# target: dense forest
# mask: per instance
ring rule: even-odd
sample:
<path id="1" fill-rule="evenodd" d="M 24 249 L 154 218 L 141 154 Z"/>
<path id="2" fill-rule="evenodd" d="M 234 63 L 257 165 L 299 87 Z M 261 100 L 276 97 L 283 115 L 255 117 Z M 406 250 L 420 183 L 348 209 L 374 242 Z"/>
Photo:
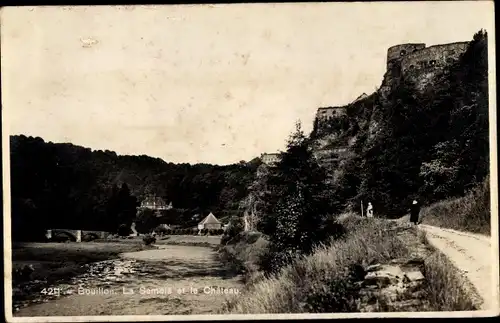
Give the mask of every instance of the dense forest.
<path id="1" fill-rule="evenodd" d="M 336 174 L 333 188 L 337 210 L 358 209 L 361 201 L 371 201 L 379 215 L 397 217 L 405 213 L 411 200 L 416 198 L 427 204 L 450 197 L 461 196 L 486 178 L 489 172 L 489 150 L 487 32 L 481 31 L 475 34 L 466 51 L 458 61 L 443 70 L 422 90 L 417 90 L 417 85 L 408 80 L 402 80 L 390 93 L 388 97 L 382 97 L 378 91 L 347 107 L 347 115 L 322 124 L 316 119 L 311 137 L 317 141 L 329 137 L 329 147 L 342 147 L 350 143 L 350 155 L 336 163 L 324 164 L 328 171 Z"/>
<path id="2" fill-rule="evenodd" d="M 66 143 L 51 143 L 39 138 L 21 136 L 11 136 L 10 142 L 11 156 L 11 176 L 12 226 L 14 239 L 38 239 L 47 228 L 102 230 L 115 232 L 121 224 L 129 224 L 136 215 L 136 207 L 147 194 L 154 194 L 163 198 L 167 203 L 172 202 L 175 210 L 169 212 L 169 224 L 192 225 L 194 215 L 206 216 L 211 211 L 223 220 L 229 216 L 238 214 L 240 201 L 247 195 L 247 187 L 260 163 L 260 159 L 224 166 L 204 164 L 180 164 L 168 163 L 160 159 L 146 156 L 120 156 L 110 151 L 94 151 L 90 149 Z"/>

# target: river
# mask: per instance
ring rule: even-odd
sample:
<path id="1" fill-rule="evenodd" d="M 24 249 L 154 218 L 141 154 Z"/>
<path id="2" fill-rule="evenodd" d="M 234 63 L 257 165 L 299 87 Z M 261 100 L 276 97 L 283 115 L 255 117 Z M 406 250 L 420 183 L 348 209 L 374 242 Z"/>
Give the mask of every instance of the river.
<path id="1" fill-rule="evenodd" d="M 86 265 L 85 273 L 75 277 L 67 284 L 47 286 L 46 293 L 29 302 L 14 304 L 14 316 L 77 316 L 100 315 L 168 315 L 191 314 L 215 314 L 223 305 L 226 300 L 239 295 L 243 287 L 240 277 L 228 272 L 217 259 L 215 251 L 210 247 L 175 245 L 158 245 L 159 249 L 147 250 L 121 254 L 119 259 L 97 262 Z"/>

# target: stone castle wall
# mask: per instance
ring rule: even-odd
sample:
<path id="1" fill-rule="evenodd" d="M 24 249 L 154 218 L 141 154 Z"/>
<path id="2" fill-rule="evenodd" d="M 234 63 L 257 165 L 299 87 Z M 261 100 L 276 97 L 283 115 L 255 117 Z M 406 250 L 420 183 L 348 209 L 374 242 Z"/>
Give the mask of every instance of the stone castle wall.
<path id="1" fill-rule="evenodd" d="M 383 99 L 387 99 L 392 90 L 398 86 L 403 81 L 410 80 L 415 82 L 417 90 L 422 90 L 433 80 L 438 73 L 458 60 L 463 53 L 467 50 L 469 42 L 457 42 L 453 43 L 445 44 L 426 47 L 426 43 L 408 43 L 395 45 L 387 49 L 387 68 L 381 85 L 377 91 Z M 317 109 L 316 117 L 318 121 L 323 121 L 346 114 L 346 107 L 326 107 Z"/>
<path id="2" fill-rule="evenodd" d="M 277 153 L 262 153 L 260 159 L 261 157 L 261 161 L 265 164 L 270 164 L 275 163 L 279 161 L 279 154 Z"/>
<path id="3" fill-rule="evenodd" d="M 338 116 L 346 115 L 347 111 L 345 107 L 328 107 L 326 108 L 320 108 L 317 110 L 317 114 L 316 116 L 318 120 L 327 120 L 334 117 L 340 117 Z"/>
<path id="4" fill-rule="evenodd" d="M 459 59 L 460 55 L 466 51 L 468 42 L 459 42 L 433 46 L 410 53 L 401 60 L 401 68 L 402 76 L 404 77 L 411 73 L 417 73 L 420 71 L 424 72 L 427 69 L 434 69 L 436 68 L 441 69 L 452 64 Z"/>
<path id="5" fill-rule="evenodd" d="M 438 72 L 457 61 L 460 57 L 467 49 L 469 42 L 457 42 L 453 43 L 425 47 L 426 45 L 422 43 L 412 43 L 395 45 L 389 48 L 387 54 L 387 69 L 381 86 L 378 91 L 385 99 L 393 88 L 399 84 L 402 80 L 410 80 L 415 82 L 418 90 L 424 89 L 426 85 L 434 79 Z"/>
<path id="6" fill-rule="evenodd" d="M 410 43 L 406 44 L 401 44 L 390 47 L 387 52 L 387 71 L 391 70 L 396 65 L 406 56 L 417 51 L 424 49 L 426 45 L 423 43 Z"/>

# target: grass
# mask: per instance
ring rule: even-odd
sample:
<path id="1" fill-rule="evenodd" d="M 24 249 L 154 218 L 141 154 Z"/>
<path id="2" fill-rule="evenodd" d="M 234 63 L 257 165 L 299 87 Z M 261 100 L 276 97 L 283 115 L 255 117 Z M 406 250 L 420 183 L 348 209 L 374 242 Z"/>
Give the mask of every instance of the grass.
<path id="1" fill-rule="evenodd" d="M 432 249 L 432 254 L 428 257 L 424 263 L 424 275 L 426 278 L 424 289 L 425 297 L 429 301 L 430 311 L 469 311 L 479 309 L 479 303 L 470 296 L 473 291 L 472 285 L 466 281 L 466 279 L 460 275 L 459 271 L 447 257 L 439 251 L 431 247 L 423 231 L 419 238 L 428 248 Z"/>
<path id="2" fill-rule="evenodd" d="M 267 313 L 348 312 L 357 312 L 358 287 L 354 283 L 356 266 L 365 266 L 376 263 L 381 263 L 407 255 L 408 251 L 405 245 L 397 236 L 393 229 L 395 224 L 382 220 L 349 216 L 343 217 L 342 222 L 348 231 L 346 238 L 329 243 L 318 248 L 313 254 L 299 259 L 293 264 L 283 269 L 280 274 L 274 277 L 264 278 L 249 287 L 248 291 L 233 302 L 227 304 L 222 313 L 244 313 L 248 314 Z"/>
<path id="3" fill-rule="evenodd" d="M 211 247 L 215 247 L 220 244 L 221 236 L 185 235 L 167 235 L 169 236 L 157 237 L 156 244 L 162 244 L 179 245 L 200 246 Z"/>
<path id="4" fill-rule="evenodd" d="M 424 232 L 397 222 L 380 219 L 368 219 L 350 214 L 346 214 L 338 218 L 348 232 L 345 237 L 317 248 L 313 254 L 297 259 L 295 263 L 283 269 L 278 275 L 270 277 L 259 276 L 257 270 L 248 263 L 255 264 L 257 255 L 265 249 L 265 244 L 248 243 L 248 238 L 242 238 L 240 244 L 223 247 L 228 262 L 234 263 L 238 270 L 251 271 L 254 277 L 260 278 L 249 281 L 243 294 L 239 297 L 225 304 L 220 313 L 227 314 L 297 313 L 360 312 L 360 277 L 356 277 L 356 269 L 378 263 L 386 263 L 393 259 L 412 259 L 416 257 L 426 258 L 422 270 L 426 280 L 416 295 L 411 292 L 400 296 L 400 302 L 392 302 L 377 294 L 375 311 L 384 312 L 402 311 L 400 305 L 405 304 L 405 300 L 414 301 L 414 305 L 406 306 L 404 311 L 455 311 L 474 310 L 478 308 L 467 289 L 463 287 L 466 283 L 452 263 L 442 254 L 430 245 Z"/>
<path id="5" fill-rule="evenodd" d="M 472 190 L 463 197 L 438 202 L 422 209 L 421 213 L 422 223 L 425 224 L 453 229 L 489 235 L 491 234 L 490 194 L 489 179 L 487 178 L 483 183 Z"/>
<path id="6" fill-rule="evenodd" d="M 232 271 L 243 275 L 244 282 L 248 285 L 252 284 L 262 277 L 258 267 L 259 258 L 264 253 L 267 248 L 268 243 L 261 233 L 257 232 L 243 232 L 239 234 L 238 239 L 233 239 L 237 243 L 218 246 L 219 258 Z"/>

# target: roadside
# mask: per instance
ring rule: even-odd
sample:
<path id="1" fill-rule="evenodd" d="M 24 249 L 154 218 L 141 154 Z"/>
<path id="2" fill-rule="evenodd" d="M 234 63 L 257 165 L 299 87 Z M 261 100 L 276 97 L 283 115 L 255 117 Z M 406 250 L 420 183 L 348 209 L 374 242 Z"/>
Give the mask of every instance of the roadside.
<path id="1" fill-rule="evenodd" d="M 313 254 L 303 257 L 287 267 L 276 277 L 262 277 L 258 271 L 253 270 L 252 276 L 259 278 L 248 280 L 244 293 L 232 303 L 228 303 L 222 313 L 310 313 L 351 312 L 436 311 L 448 311 L 473 310 L 477 309 L 461 286 L 461 282 L 452 265 L 438 261 L 436 252 L 426 241 L 416 228 L 401 222 L 362 218 L 354 215 L 342 216 L 341 221 L 347 231 L 346 236 L 327 245 L 318 248 Z M 223 254 L 229 253 L 228 264 L 238 260 L 243 270 L 252 271 L 256 261 L 249 251 L 262 253 L 263 244 L 254 244 L 226 246 L 222 248 Z M 448 298 L 450 290 L 455 298 Z"/>
<path id="2" fill-rule="evenodd" d="M 470 191 L 463 197 L 453 198 L 437 202 L 421 209 L 420 219 L 422 223 L 436 227 L 453 229 L 461 231 L 474 233 L 491 236 L 491 229 L 490 184 L 489 177 L 487 179 Z"/>

